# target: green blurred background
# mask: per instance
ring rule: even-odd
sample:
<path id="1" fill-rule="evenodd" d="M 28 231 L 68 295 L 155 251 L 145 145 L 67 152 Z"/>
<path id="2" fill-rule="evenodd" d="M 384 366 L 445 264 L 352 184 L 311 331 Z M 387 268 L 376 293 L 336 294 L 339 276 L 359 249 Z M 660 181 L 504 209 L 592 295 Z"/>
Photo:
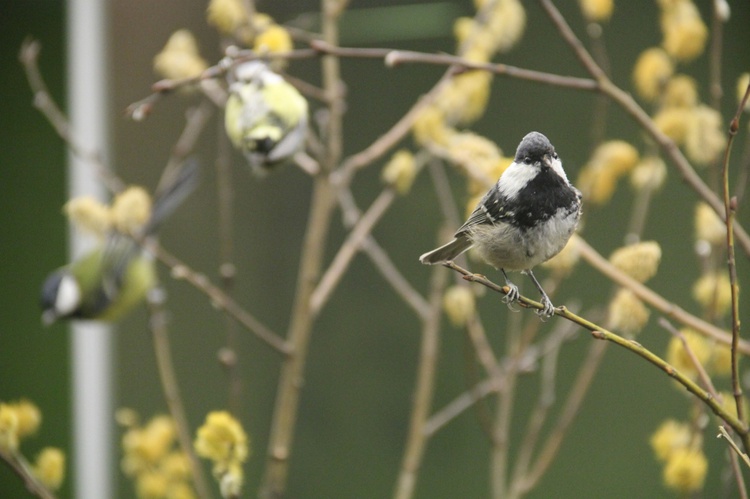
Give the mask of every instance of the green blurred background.
<path id="1" fill-rule="evenodd" d="M 0 140 L 3 145 L 0 224 L 4 229 L 0 270 L 0 400 L 32 399 L 45 414 L 40 433 L 23 445 L 30 457 L 45 445 L 71 449 L 68 338 L 66 326 L 41 327 L 37 304 L 38 288 L 46 273 L 65 261 L 66 222 L 59 209 L 65 200 L 65 148 L 34 107 L 16 55 L 23 39 L 30 34 L 42 42 L 41 69 L 57 99 L 65 97 L 65 4 L 57 1 L 19 0 L 3 2 L 0 12 L 0 55 L 4 74 L 0 82 Z M 405 440 L 418 355 L 419 324 L 365 257 L 358 256 L 317 323 L 312 340 L 291 467 L 289 498 L 382 498 L 392 494 Z M 530 497 L 670 497 L 661 484 L 661 469 L 648 446 L 648 438 L 665 417 L 684 418 L 690 404 L 663 373 L 623 350 L 612 347 L 554 465 Z M 184 122 L 184 110 L 196 99 L 177 95 L 163 100 L 145 123 L 128 122 L 121 110 L 146 95 L 153 80 L 152 59 L 174 30 L 185 27 L 195 32 L 207 61 L 219 59 L 217 34 L 205 25 L 203 1 L 159 1 L 113 1 L 110 6 L 110 56 L 114 166 L 125 181 L 153 187 Z M 295 168 L 287 168 L 261 182 L 251 177 L 235 155 L 235 243 L 238 271 L 235 297 L 273 330 L 286 331 L 312 182 Z M 494 140 L 509 154 L 529 129 L 546 132 L 562 156 L 569 176 L 574 179 L 590 151 L 593 95 L 497 77 L 488 111 L 473 128 Z M 172 350 L 191 425 L 195 429 L 208 411 L 227 407 L 227 382 L 215 355 L 225 342 L 225 322 L 201 294 L 163 274 L 170 299 Z M 440 76 L 442 68 L 417 66 L 387 69 L 377 60 L 343 60 L 342 69 L 348 92 L 344 153 L 356 153 L 382 133 Z M 419 498 L 488 497 L 489 445 L 476 412 L 468 411 L 437 435 L 429 444 L 416 491 Z M 693 195 L 670 168 L 668 184 L 656 197 L 644 238 L 661 242 L 664 259 L 652 287 L 686 309 L 696 309 L 689 290 L 698 273 L 692 238 Z M 206 166 L 203 184 L 161 231 L 163 244 L 218 283 L 216 184 L 212 164 L 220 123 L 214 115 L 197 149 Z M 417 256 L 432 246 L 441 220 L 428 175 L 421 175 L 409 196 L 399 200 L 373 232 L 396 264 L 422 293 L 427 289 L 429 271 L 417 263 Z M 252 496 L 261 477 L 280 360 L 253 336 L 242 334 L 238 352 L 244 387 L 241 418 L 252 439 L 253 455 L 247 467 L 247 496 Z M 165 411 L 143 309 L 123 322 L 116 336 L 116 405 L 135 408 L 145 418 Z M 393 23 L 344 28 L 343 44 L 451 52 L 451 18 L 472 13 L 471 2 L 440 3 L 434 16 L 411 20 L 406 28 Z M 619 2 L 605 33 L 614 81 L 629 90 L 632 64 L 641 50 L 659 43 L 658 16 L 654 1 Z M 527 1 L 528 26 L 521 44 L 498 60 L 522 67 L 578 76 L 586 76 L 536 3 Z M 725 118 L 734 111 L 736 76 L 750 68 L 750 4 L 732 1 L 732 17 L 725 30 Z M 473 383 L 463 334 L 447 325 L 441 332 L 440 366 L 434 408 L 442 407 Z M 629 190 L 621 187 L 610 206 L 590 213 L 585 231 L 586 238 L 605 255 L 621 245 L 633 199 Z M 577 297 L 586 308 L 601 305 L 612 284 L 585 265 L 580 265 L 561 293 Z M 724 443 L 713 439 L 709 428 L 705 447 L 711 462 L 705 497 L 734 496 L 734 489 L 726 487 Z M 592 339 L 584 332 L 561 352 L 557 397 L 562 400 Z M 536 375 L 521 380 L 512 435 L 519 435 L 540 387 Z M 258 8 L 282 22 L 319 9 L 312 1 L 258 2 Z M 625 139 L 642 148 L 642 135 L 631 119 L 612 106 L 605 137 Z M 507 309 L 489 295 L 481 302 L 489 335 L 499 346 Z M 361 207 L 367 207 L 380 190 L 378 165 L 359 176 L 354 189 Z M 662 353 L 669 337 L 652 319 L 638 341 Z M 0 466 L 0 498 L 26 497 L 21 484 L 4 466 Z M 681 69 L 699 79 L 701 97 L 707 101 L 707 58 L 703 57 Z M 290 66 L 290 73 L 318 83 L 318 61 L 301 61 Z M 583 37 L 586 28 L 574 2 L 557 2 L 576 32 Z M 337 215 L 328 247 L 329 261 L 345 235 Z M 119 497 L 133 497 L 131 484 L 120 478 Z M 747 258 L 740 257 L 740 276 L 748 282 Z M 389 2 L 352 2 L 352 8 L 379 6 Z M 709 19 L 710 1 L 699 1 L 704 19 Z M 463 195 L 463 179 L 451 174 L 458 194 Z M 60 497 L 72 496 L 69 479 Z M 739 215 L 749 225 L 747 209 Z"/>

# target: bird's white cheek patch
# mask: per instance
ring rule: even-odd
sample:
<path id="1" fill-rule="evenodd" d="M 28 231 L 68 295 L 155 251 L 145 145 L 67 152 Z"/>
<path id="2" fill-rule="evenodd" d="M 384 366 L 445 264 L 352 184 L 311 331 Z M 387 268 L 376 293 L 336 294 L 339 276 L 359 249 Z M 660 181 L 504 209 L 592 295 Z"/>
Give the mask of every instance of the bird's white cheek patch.
<path id="1" fill-rule="evenodd" d="M 501 195 L 508 198 L 514 198 L 518 193 L 522 189 L 539 174 L 537 168 L 529 165 L 518 164 L 514 162 L 508 168 L 502 175 L 498 185 L 498 189 Z"/>
<path id="2" fill-rule="evenodd" d="M 59 315 L 66 315 L 72 313 L 80 305 L 81 297 L 81 291 L 76 279 L 68 274 L 61 279 L 55 301 L 55 308 Z"/>
<path id="3" fill-rule="evenodd" d="M 560 159 L 553 159 L 552 163 L 551 161 L 551 166 L 554 171 L 567 182 L 568 180 L 565 172 L 562 166 Z"/>

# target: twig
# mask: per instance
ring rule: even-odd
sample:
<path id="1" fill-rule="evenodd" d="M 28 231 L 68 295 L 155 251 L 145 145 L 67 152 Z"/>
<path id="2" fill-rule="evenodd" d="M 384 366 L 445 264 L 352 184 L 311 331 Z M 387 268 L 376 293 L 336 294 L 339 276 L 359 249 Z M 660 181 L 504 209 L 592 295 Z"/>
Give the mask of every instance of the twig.
<path id="1" fill-rule="evenodd" d="M 717 196 L 706 184 L 695 171 L 675 143 L 660 130 L 649 116 L 636 102 L 630 94 L 624 91 L 609 80 L 603 70 L 598 66 L 557 9 L 551 0 L 539 0 L 542 6 L 560 33 L 562 37 L 571 48 L 584 67 L 595 79 L 597 83 L 594 89 L 608 96 L 641 125 L 644 130 L 652 137 L 677 168 L 682 177 L 688 184 L 722 219 L 726 221 L 726 213 L 723 205 Z M 747 233 L 736 221 L 734 227 L 738 240 L 747 256 L 750 256 L 750 237 Z"/>
<path id="2" fill-rule="evenodd" d="M 182 88 L 200 86 L 206 96 L 219 106 L 225 98 L 223 91 L 217 85 L 213 84 L 215 79 L 222 77 L 232 68 L 238 64 L 252 60 L 303 59 L 318 57 L 318 52 L 312 49 L 305 49 L 265 54 L 260 54 L 251 50 L 238 50 L 233 46 L 228 55 L 217 64 L 205 69 L 201 74 L 191 77 L 176 79 L 163 79 L 152 84 L 151 94 L 129 105 L 126 109 L 126 115 L 137 121 L 141 121 L 150 115 L 157 103 L 165 97 Z"/>
<path id="3" fill-rule="evenodd" d="M 731 334 L 689 313 L 674 303 L 670 302 L 652 290 L 621 271 L 615 267 L 580 237 L 578 247 L 582 258 L 594 268 L 614 282 L 629 289 L 639 298 L 665 315 L 684 325 L 692 328 L 726 345 L 730 345 L 732 341 Z M 740 340 L 739 349 L 742 353 L 750 354 L 750 345 L 745 341 Z"/>
<path id="4" fill-rule="evenodd" d="M 471 342 L 477 358 L 482 365 L 489 376 L 494 377 L 499 376 L 500 370 L 500 364 L 497 359 L 492 348 L 480 319 L 479 314 L 475 313 L 466 323 L 466 333 Z"/>
<path id="5" fill-rule="evenodd" d="M 555 311 L 555 315 L 571 321 L 590 331 L 595 339 L 604 340 L 614 343 L 646 360 L 673 378 L 701 400 L 716 414 L 723 419 L 741 436 L 746 447 L 750 447 L 750 439 L 744 423 L 735 416 L 729 413 L 705 390 L 698 385 L 691 379 L 674 368 L 660 357 L 638 343 L 620 336 L 590 321 L 571 312 L 564 307 L 558 307 Z M 479 276 L 459 267 L 450 261 L 445 266 L 463 274 L 467 280 L 481 284 L 491 290 L 503 294 L 508 294 L 507 286 L 500 286 L 483 276 Z M 542 305 L 521 295 L 518 304 L 525 308 L 541 309 Z"/>
<path id="6" fill-rule="evenodd" d="M 728 443 L 738 456 L 742 458 L 742 459 L 749 468 L 750 466 L 750 459 L 747 454 L 743 452 L 730 436 L 726 429 L 723 425 L 719 425 L 720 434 L 716 436 L 719 438 L 724 437 Z"/>
<path id="7" fill-rule="evenodd" d="M 31 39 L 26 39 L 22 45 L 19 56 L 27 77 L 28 82 L 33 94 L 34 105 L 44 116 L 74 154 L 90 164 L 101 181 L 111 192 L 116 193 L 121 191 L 124 187 L 121 181 L 105 166 L 101 157 L 97 150 L 88 148 L 78 140 L 67 119 L 53 99 L 39 70 L 38 62 L 41 45 L 38 41 Z"/>
<path id="8" fill-rule="evenodd" d="M 310 301 L 311 312 L 316 316 L 328 300 L 349 266 L 354 257 L 361 248 L 364 241 L 397 197 L 394 189 L 386 187 L 372 204 L 365 214 L 358 221 L 342 245 L 312 294 Z"/>
<path id="9" fill-rule="evenodd" d="M 287 342 L 292 350 L 283 363 L 274 411 L 265 472 L 260 493 L 261 497 L 270 499 L 283 496 L 286 485 L 288 466 L 297 415 L 300 394 L 303 383 L 304 369 L 314 316 L 309 305 L 321 268 L 327 234 L 330 226 L 331 211 L 335 200 L 333 189 L 325 176 L 317 176 L 315 182 L 311 208 L 301 254 L 302 255 L 294 304 Z"/>
<path id="10" fill-rule="evenodd" d="M 567 329 L 553 331 L 550 335 L 552 340 L 549 351 L 542 358 L 541 387 L 535 408 L 529 418 L 524 432 L 524 436 L 515 459 L 515 463 L 509 488 L 509 497 L 517 497 L 521 495 L 520 484 L 526 484 L 526 474 L 537 442 L 541 434 L 543 425 L 555 400 L 555 382 L 557 371 L 557 363 L 559 352 L 566 337 L 573 332 L 575 325 L 571 323 L 559 323 Z M 574 396 L 581 401 L 591 383 L 580 386 L 576 383 L 568 396 L 570 401 Z M 595 362 L 594 366 L 590 366 L 591 352 L 595 349 L 590 349 L 589 356 L 582 364 L 582 371 L 598 367 L 599 361 Z M 560 431 L 560 442 L 569 425 L 563 428 L 558 426 L 555 431 Z M 576 414 L 580 404 L 571 413 Z M 593 343 L 598 346 L 601 343 Z"/>
<path id="11" fill-rule="evenodd" d="M 490 435 L 492 447 L 490 457 L 490 484 L 491 496 L 496 499 L 501 499 L 507 496 L 508 488 L 508 471 L 510 440 L 510 431 L 518 377 L 520 366 L 520 359 L 523 354 L 522 347 L 522 327 L 520 314 L 510 314 L 504 333 L 506 337 L 506 345 L 505 356 L 509 361 L 504 370 L 504 382 L 498 392 L 495 415 Z"/>
<path id="12" fill-rule="evenodd" d="M 607 344 L 598 342 L 592 344 L 566 400 L 561 413 L 552 431 L 546 440 L 529 471 L 519 475 L 519 479 L 514 484 L 514 492 L 520 495 L 532 489 L 541 478 L 549 467 L 560 448 L 569 428 L 578 412 L 606 351 Z"/>
<path id="13" fill-rule="evenodd" d="M 423 317 L 426 315 L 428 308 L 428 302 L 415 290 L 411 284 L 396 267 L 386 252 L 370 234 L 363 243 L 362 248 L 380 273 L 393 289 L 414 311 L 418 316 Z"/>
<path id="14" fill-rule="evenodd" d="M 738 365 L 740 353 L 738 347 L 740 339 L 739 294 L 739 288 L 736 269 L 734 221 L 736 213 L 736 200 L 730 199 L 729 180 L 729 163 L 733 142 L 739 128 L 741 115 L 750 95 L 750 83 L 746 89 L 744 95 L 730 124 L 728 132 L 728 139 L 724 154 L 722 175 L 723 195 L 726 225 L 727 263 L 730 282 L 731 297 L 732 333 L 731 364 L 731 371 L 733 394 L 735 399 L 738 418 L 744 421 L 744 412 L 742 390 Z"/>
<path id="15" fill-rule="evenodd" d="M 699 378 L 710 394 L 719 399 L 719 395 L 714 386 L 712 381 L 687 341 L 686 337 L 681 331 L 676 328 L 667 320 L 663 317 L 658 319 L 658 324 L 674 336 L 679 339 L 683 346 L 698 374 Z"/>
<path id="16" fill-rule="evenodd" d="M 324 154 L 320 159 L 321 173 L 315 177 L 309 218 L 301 252 L 301 260 L 288 336 L 288 340 L 294 350 L 285 360 L 282 366 L 272 424 L 265 470 L 260 489 L 260 496 L 265 499 L 272 499 L 283 496 L 286 488 L 289 463 L 309 342 L 315 317 L 310 306 L 310 300 L 320 273 L 336 195 L 327 174 L 339 164 L 343 145 L 343 104 L 340 100 L 340 70 L 338 58 L 327 56 L 322 61 L 323 84 L 324 90 L 329 99 L 328 103 L 329 115 L 325 137 L 327 142 Z M 324 13 L 322 30 L 324 40 L 334 46 L 338 40 L 338 19 L 334 14 L 333 2 L 323 0 Z"/>
<path id="17" fill-rule="evenodd" d="M 426 423 L 424 432 L 430 437 L 477 402 L 485 397 L 502 389 L 506 369 L 513 368 L 513 361 L 500 368 L 500 372 L 495 376 L 490 377 L 477 383 L 472 387 L 458 396 L 444 407 L 434 413 Z M 548 354 L 560 340 L 566 340 L 568 335 L 564 333 L 559 335 L 551 335 L 545 340 L 544 344 L 532 350 L 533 354 L 526 354 L 523 359 L 524 363 L 534 363 L 541 357 Z"/>
<path id="18" fill-rule="evenodd" d="M 38 480 L 33 473 L 29 464 L 23 456 L 19 453 L 7 454 L 0 451 L 0 460 L 6 463 L 10 468 L 23 482 L 28 492 L 42 499 L 56 499 L 56 496 L 42 484 Z"/>
<path id="19" fill-rule="evenodd" d="M 195 271 L 160 245 L 154 242 L 149 242 L 147 248 L 161 262 L 171 270 L 171 276 L 176 279 L 183 279 L 208 296 L 214 307 L 225 312 L 277 352 L 287 356 L 291 354 L 292 348 L 280 337 L 264 325 L 211 282 L 206 276 Z"/>
<path id="20" fill-rule="evenodd" d="M 425 422 L 424 431 L 427 437 L 430 437 L 436 433 L 461 414 L 477 402 L 492 393 L 496 393 L 501 387 L 501 379 L 488 378 L 479 382 L 471 388 L 457 397 L 440 410 L 436 412 Z"/>
<path id="21" fill-rule="evenodd" d="M 610 76 L 611 72 L 611 67 L 609 58 L 603 38 L 603 32 L 602 25 L 596 22 L 589 22 L 586 27 L 586 31 L 591 41 L 593 58 L 602 69 L 604 73 Z M 601 142 L 605 138 L 607 131 L 607 117 L 610 103 L 606 96 L 601 95 L 595 100 L 591 130 L 592 148 Z"/>
<path id="22" fill-rule="evenodd" d="M 711 46 L 709 54 L 709 64 L 711 105 L 715 110 L 720 111 L 721 100 L 723 93 L 721 77 L 723 44 L 723 36 L 724 20 L 720 11 L 719 1 L 713 0 L 711 31 Z"/>
<path id="23" fill-rule="evenodd" d="M 371 234 L 365 237 L 361 247 L 381 274 L 394 290 L 414 311 L 420 317 L 425 318 L 429 313 L 429 305 L 426 299 L 416 290 L 396 267 L 386 252 Z M 343 214 L 343 225 L 350 229 L 361 219 L 362 213 L 355 203 L 351 190 L 342 186 L 337 189 L 337 199 Z"/>
<path id="24" fill-rule="evenodd" d="M 354 174 L 360 169 L 381 157 L 405 137 L 411 130 L 416 119 L 425 108 L 434 101 L 445 84 L 452 77 L 452 73 L 449 69 L 443 76 L 429 91 L 425 94 L 387 131 L 362 151 L 345 158 L 340 169 L 334 173 L 333 182 L 339 185 L 346 185 L 351 182 Z"/>
<path id="25" fill-rule="evenodd" d="M 403 64 L 411 64 L 415 63 L 435 65 L 451 65 L 464 70 L 481 70 L 490 72 L 497 75 L 507 76 L 523 80 L 536 82 L 559 87 L 583 90 L 596 90 L 597 82 L 591 79 L 563 76 L 555 74 L 521 68 L 504 64 L 478 63 L 457 56 L 445 54 L 435 54 L 410 51 L 394 50 L 389 52 L 385 60 L 386 65 L 393 67 Z"/>
<path id="26" fill-rule="evenodd" d="M 428 434 L 425 430 L 428 421 L 434 390 L 439 348 L 439 337 L 442 297 L 446 283 L 446 274 L 438 269 L 433 270 L 429 302 L 430 314 L 423 320 L 422 329 L 422 337 L 415 390 L 406 445 L 401 468 L 394 495 L 394 499 L 408 499 L 413 497 L 418 474 L 428 439 Z"/>
<path id="27" fill-rule="evenodd" d="M 697 372 L 699 377 L 710 394 L 721 403 L 723 403 L 722 398 L 716 390 L 710 378 L 689 344 L 684 334 L 662 317 L 659 320 L 659 325 L 681 340 L 684 349 L 690 358 Z M 737 456 L 729 453 L 733 474 L 735 478 L 741 498 L 746 499 L 747 495 L 746 486 L 737 462 Z"/>
<path id="28" fill-rule="evenodd" d="M 233 206 L 234 198 L 234 192 L 232 178 L 233 171 L 231 157 L 231 150 L 228 138 L 224 132 L 223 125 L 219 125 L 217 136 L 218 144 L 218 152 L 215 163 L 216 171 L 218 206 L 219 264 L 219 272 L 221 287 L 228 296 L 232 296 L 237 271 L 234 259 Z M 228 381 L 228 406 L 231 412 L 237 416 L 242 405 L 242 395 L 243 383 L 238 364 L 237 348 L 239 340 L 235 322 L 227 316 L 226 329 L 226 343 L 220 352 L 220 361 L 225 370 Z"/>
<path id="29" fill-rule="evenodd" d="M 188 459 L 191 472 L 198 496 L 204 499 L 208 499 L 212 497 L 202 466 L 193 448 L 191 434 L 177 380 L 170 350 L 167 323 L 168 319 L 164 308 L 165 292 L 162 288 L 156 287 L 150 291 L 147 298 L 150 316 L 149 322 L 160 379 L 166 402 L 175 425 L 178 441 L 183 452 Z"/>

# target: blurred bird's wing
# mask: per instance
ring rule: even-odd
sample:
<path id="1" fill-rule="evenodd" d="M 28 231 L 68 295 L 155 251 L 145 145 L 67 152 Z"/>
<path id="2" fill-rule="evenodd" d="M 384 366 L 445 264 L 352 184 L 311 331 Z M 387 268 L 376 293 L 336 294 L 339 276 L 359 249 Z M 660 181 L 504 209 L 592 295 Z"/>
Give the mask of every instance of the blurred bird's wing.
<path id="1" fill-rule="evenodd" d="M 163 222 L 196 188 L 200 180 L 200 166 L 198 161 L 195 157 L 191 157 L 173 168 L 166 168 L 157 188 L 150 218 L 143 231 L 143 235 L 150 235 L 155 233 Z"/>
<path id="2" fill-rule="evenodd" d="M 270 152 L 268 158 L 270 162 L 277 162 L 291 156 L 302 149 L 306 140 L 307 128 L 307 115 L 304 115 L 297 125 L 293 128 L 285 135 L 281 139 Z"/>

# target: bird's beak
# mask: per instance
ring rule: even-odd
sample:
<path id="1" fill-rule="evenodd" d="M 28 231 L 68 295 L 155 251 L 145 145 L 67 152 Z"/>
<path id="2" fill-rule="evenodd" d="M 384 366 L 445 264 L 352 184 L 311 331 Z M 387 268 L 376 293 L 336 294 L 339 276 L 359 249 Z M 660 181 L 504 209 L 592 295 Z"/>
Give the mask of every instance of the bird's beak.
<path id="1" fill-rule="evenodd" d="M 542 162 L 545 167 L 550 168 L 552 167 L 552 161 L 550 156 L 546 154 L 545 154 L 542 159 Z"/>

